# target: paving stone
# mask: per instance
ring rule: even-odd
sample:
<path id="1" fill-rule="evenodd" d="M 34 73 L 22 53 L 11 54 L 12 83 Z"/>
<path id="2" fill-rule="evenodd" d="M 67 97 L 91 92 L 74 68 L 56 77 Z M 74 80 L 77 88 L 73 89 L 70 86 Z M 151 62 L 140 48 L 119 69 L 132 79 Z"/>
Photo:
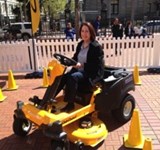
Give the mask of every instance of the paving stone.
<path id="1" fill-rule="evenodd" d="M 46 89 L 41 87 L 42 83 L 42 79 L 29 79 L 17 78 L 16 82 L 19 86 L 18 90 L 12 91 L 7 91 L 7 82 L 5 77 L 0 79 L 0 86 L 2 89 L 3 94 L 8 97 L 4 101 L 0 103 L 0 150 L 31 150 L 35 149 L 39 150 L 50 149 L 50 139 L 44 136 L 42 132 L 38 130 L 32 130 L 30 134 L 26 138 L 21 138 L 15 135 L 14 134 L 12 129 L 13 117 L 13 113 L 16 106 L 16 102 L 20 100 L 27 102 L 30 97 L 37 95 L 42 98 L 44 94 Z M 136 86 L 136 90 L 133 92 L 131 92 L 136 100 L 136 106 L 140 111 L 140 115 L 141 125 L 142 131 L 145 137 L 150 137 L 153 141 L 153 150 L 160 150 L 160 125 L 159 127 L 160 121 L 160 74 L 148 74 L 146 73 L 140 76 L 142 82 L 142 86 Z M 127 150 L 123 144 L 123 138 L 124 134 L 128 134 L 129 129 L 130 125 L 130 121 L 123 125 L 116 123 L 112 116 L 108 115 L 109 116 L 101 116 L 106 119 L 102 121 L 106 122 L 105 123 L 109 132 L 108 136 L 104 142 L 97 150 Z"/>

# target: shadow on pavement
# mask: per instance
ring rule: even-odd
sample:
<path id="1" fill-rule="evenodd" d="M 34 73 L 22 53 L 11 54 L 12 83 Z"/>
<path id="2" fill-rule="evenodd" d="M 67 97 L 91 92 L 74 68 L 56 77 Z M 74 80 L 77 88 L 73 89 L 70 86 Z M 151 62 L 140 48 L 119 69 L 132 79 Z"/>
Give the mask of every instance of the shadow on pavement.
<path id="1" fill-rule="evenodd" d="M 32 132 L 32 133 L 25 137 L 20 137 L 13 134 L 12 135 L 0 140 L 0 150 L 31 150 L 54 150 L 52 149 L 51 148 L 51 139 L 43 135 L 42 131 L 40 130 L 36 130 Z M 103 143 L 102 141 L 100 144 L 95 147 L 97 148 L 86 147 L 82 150 L 97 150 Z M 70 150 L 75 150 L 74 146 L 71 142 L 70 145 Z"/>
<path id="2" fill-rule="evenodd" d="M 23 150 L 21 149 L 26 150 L 50 150 L 50 139 L 44 136 L 40 130 L 36 130 L 32 132 L 32 133 L 25 137 L 20 137 L 13 134 L 10 136 L 0 140 L 0 149 L 3 150 Z"/>
<path id="3" fill-rule="evenodd" d="M 6 83 L 5 81 L 1 82 L 0 83 L 0 88 L 1 88 L 5 87 Z"/>
<path id="4" fill-rule="evenodd" d="M 116 130 L 118 128 L 119 128 L 125 124 L 123 124 L 121 123 L 114 119 L 114 118 L 111 113 L 108 112 L 108 113 L 99 114 L 99 118 L 104 122 L 109 132 Z"/>

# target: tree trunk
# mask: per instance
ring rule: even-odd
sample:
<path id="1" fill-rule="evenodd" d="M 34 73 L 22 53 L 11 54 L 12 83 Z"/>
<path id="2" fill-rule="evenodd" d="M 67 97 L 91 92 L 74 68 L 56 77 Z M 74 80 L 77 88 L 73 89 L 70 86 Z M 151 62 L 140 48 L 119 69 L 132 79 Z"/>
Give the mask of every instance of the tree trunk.
<path id="1" fill-rule="evenodd" d="M 24 17 L 25 21 L 28 21 L 27 11 L 26 6 L 27 2 L 28 1 L 24 0 Z"/>
<path id="2" fill-rule="evenodd" d="M 9 20 L 8 13 L 7 0 L 4 0 L 5 7 L 6 15 L 7 21 L 6 19 L 7 22 L 5 23 L 9 24 L 10 27 L 10 21 Z"/>
<path id="3" fill-rule="evenodd" d="M 75 0 L 75 22 L 76 36 L 77 41 L 79 37 L 79 23 L 80 17 L 80 13 L 79 0 Z"/>

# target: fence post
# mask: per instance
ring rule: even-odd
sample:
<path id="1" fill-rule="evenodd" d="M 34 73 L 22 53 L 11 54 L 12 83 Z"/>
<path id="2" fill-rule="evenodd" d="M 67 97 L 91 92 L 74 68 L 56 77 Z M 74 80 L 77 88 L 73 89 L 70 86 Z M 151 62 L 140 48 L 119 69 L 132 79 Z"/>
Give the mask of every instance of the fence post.
<path id="1" fill-rule="evenodd" d="M 154 34 L 153 43 L 153 47 L 154 51 L 153 56 L 153 66 L 158 67 L 156 66 L 160 66 L 160 34 Z"/>
<path id="2" fill-rule="evenodd" d="M 37 56 L 36 43 L 36 39 L 33 38 L 29 40 L 30 45 L 29 43 L 30 47 L 30 56 L 31 54 L 30 58 L 31 56 L 30 60 L 32 65 L 32 69 L 35 71 L 39 70 L 38 69 L 38 63 Z"/>

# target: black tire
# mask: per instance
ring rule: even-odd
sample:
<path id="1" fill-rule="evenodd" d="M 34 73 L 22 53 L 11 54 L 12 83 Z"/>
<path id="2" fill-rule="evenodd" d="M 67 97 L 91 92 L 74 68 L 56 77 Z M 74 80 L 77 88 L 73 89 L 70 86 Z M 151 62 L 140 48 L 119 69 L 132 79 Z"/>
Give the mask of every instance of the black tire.
<path id="1" fill-rule="evenodd" d="M 80 141 L 78 141 L 75 146 L 74 149 L 77 150 L 84 150 L 84 144 Z"/>
<path id="2" fill-rule="evenodd" d="M 51 150 L 67 150 L 67 149 L 64 142 L 62 141 L 51 140 Z"/>
<path id="3" fill-rule="evenodd" d="M 13 130 L 16 135 L 24 137 L 25 136 L 30 132 L 32 125 L 32 124 L 29 120 L 25 119 L 18 118 L 14 118 L 13 126 Z"/>
<path id="4" fill-rule="evenodd" d="M 127 122 L 131 119 L 133 112 L 133 111 L 135 107 L 135 100 L 133 96 L 129 94 L 128 93 L 124 99 L 123 99 L 121 104 L 119 108 L 114 110 L 112 110 L 112 113 L 113 115 L 116 119 L 117 120 L 122 123 L 126 123 Z"/>

